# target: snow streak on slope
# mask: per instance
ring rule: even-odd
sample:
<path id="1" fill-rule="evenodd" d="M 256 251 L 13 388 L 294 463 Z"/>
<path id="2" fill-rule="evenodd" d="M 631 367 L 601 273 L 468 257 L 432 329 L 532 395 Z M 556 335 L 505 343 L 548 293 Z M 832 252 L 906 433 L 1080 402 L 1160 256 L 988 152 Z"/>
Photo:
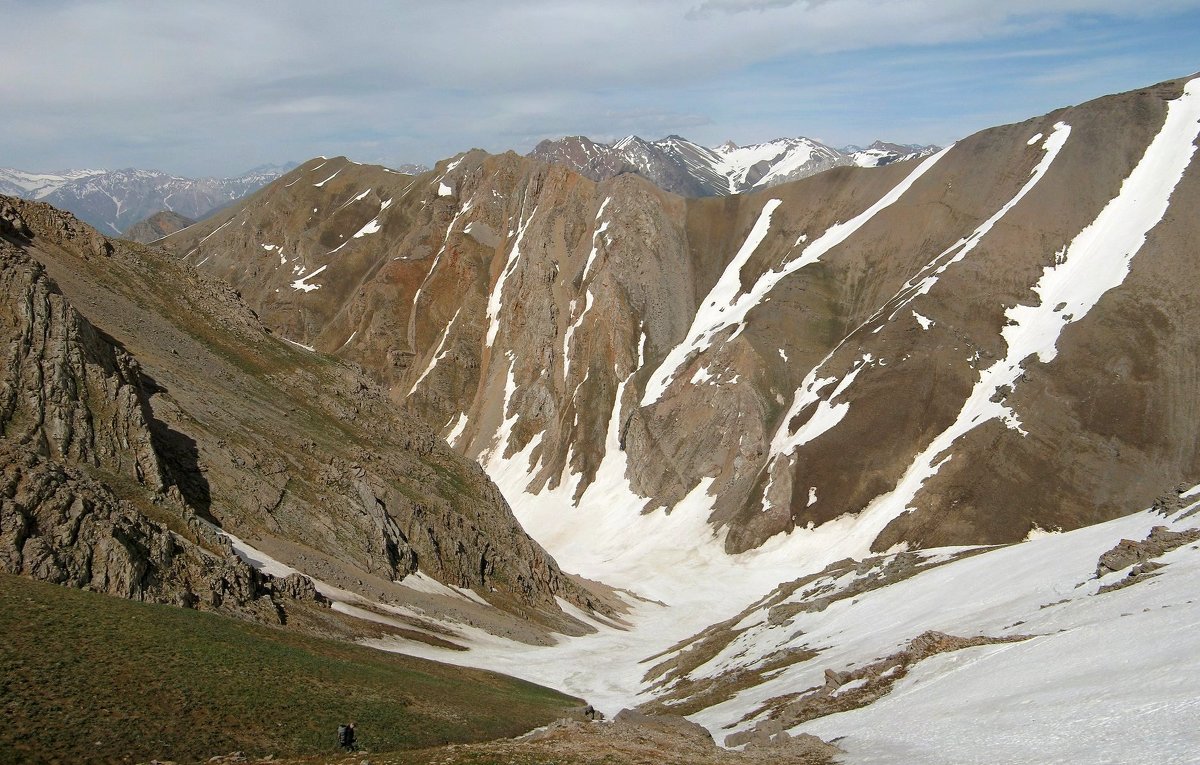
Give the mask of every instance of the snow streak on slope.
<path id="1" fill-rule="evenodd" d="M 322 181 L 314 184 L 313 183 L 314 187 L 322 187 L 340 173 L 342 169 L 340 169 Z"/>
<path id="2" fill-rule="evenodd" d="M 647 406 L 659 400 L 678 371 L 688 359 L 710 347 L 717 333 L 740 321 L 744 313 L 731 320 L 725 315 L 729 307 L 734 306 L 741 289 L 740 273 L 741 269 L 768 233 L 772 214 L 781 203 L 780 199 L 771 199 L 765 205 L 759 217 L 741 247 L 701 305 L 683 342 L 673 348 L 648 381 L 641 405 Z"/>
<path id="3" fill-rule="evenodd" d="M 345 202 L 336 209 L 335 213 L 340 211 L 353 203 L 360 201 L 368 196 L 373 189 L 370 188 L 353 197 Z"/>
<path id="4" fill-rule="evenodd" d="M 909 280 L 884 308 L 865 322 L 864 326 L 877 318 L 887 307 L 899 300 L 900 304 L 892 313 L 893 317 L 920 294 L 926 293 L 949 266 L 958 261 L 977 246 L 987 232 L 1035 187 L 1045 174 L 1070 135 L 1070 127 L 1058 122 L 1054 132 L 1044 145 L 1045 154 L 1032 172 L 1030 178 L 1014 196 L 1002 208 L 967 237 L 960 240 L 940 254 L 915 277 Z M 768 469 L 772 472 L 779 457 L 790 454 L 794 449 L 830 429 L 836 422 L 830 423 L 815 432 L 811 420 L 826 410 L 837 410 L 843 418 L 850 404 L 844 402 L 831 406 L 830 402 L 849 387 L 844 379 L 830 395 L 822 399 L 819 392 L 830 383 L 835 381 L 836 377 L 818 378 L 819 371 L 842 345 L 838 344 L 805 378 L 772 441 Z M 793 420 L 815 402 L 819 405 L 812 416 L 793 433 L 791 429 Z M 848 377 L 856 376 L 861 367 L 859 363 Z"/>
<path id="5" fill-rule="evenodd" d="M 393 199 L 389 199 L 382 202 L 380 208 L 379 213 L 373 218 L 361 227 L 350 239 L 348 239 L 336 248 L 327 254 L 331 255 L 335 254 L 354 240 L 371 234 L 378 233 L 382 227 L 380 220 L 381 214 L 391 206 Z"/>
<path id="6" fill-rule="evenodd" d="M 872 500 L 860 515 L 860 524 L 879 533 L 892 521 L 907 511 L 920 488 L 952 455 L 946 453 L 957 439 L 984 423 L 997 418 L 1023 433 L 1019 419 L 996 395 L 1002 387 L 1015 388 L 1022 374 L 1024 362 L 1036 355 L 1044 364 L 1054 359 L 1058 337 L 1067 324 L 1081 320 L 1107 291 L 1120 285 L 1129 271 L 1130 261 L 1141 247 L 1149 231 L 1162 219 L 1173 191 L 1191 161 L 1200 127 L 1200 78 L 1187 83 L 1182 97 L 1169 103 L 1166 122 L 1116 196 L 1090 225 L 1056 256 L 1056 265 L 1044 268 L 1042 277 L 1033 289 L 1041 301 L 1036 305 L 1016 305 L 1005 312 L 1010 323 L 1001 332 L 1008 349 L 1005 357 L 983 371 L 953 424 L 933 439 L 908 468 L 895 489 Z M 1045 141 L 1049 152 L 1061 129 Z"/>
<path id="7" fill-rule="evenodd" d="M 607 229 L 609 225 L 608 221 L 601 222 L 605 209 L 611 200 L 611 196 L 606 198 L 600 207 L 596 217 L 596 227 L 592 239 L 592 247 L 585 264 L 583 275 L 581 280 L 581 284 L 586 283 L 588 275 L 598 253 L 599 244 L 600 238 Z"/>
<path id="8" fill-rule="evenodd" d="M 717 334 L 723 330 L 742 323 L 749 312 L 786 276 L 817 261 L 826 253 L 843 242 L 881 211 L 893 204 L 951 148 L 947 147 L 924 161 L 908 176 L 869 208 L 848 221 L 835 224 L 807 246 L 796 258 L 786 261 L 779 269 L 765 272 L 746 293 L 741 293 L 740 270 L 766 235 L 770 222 L 770 216 L 781 200 L 769 200 L 744 244 L 705 299 L 694 320 L 684 341 L 672 350 L 648 380 L 641 404 L 647 406 L 659 400 L 680 368 L 691 358 L 710 347 Z"/>
<path id="9" fill-rule="evenodd" d="M 515 269 L 520 259 L 520 246 L 525 234 L 537 211 L 536 204 L 529 216 L 519 223 L 515 241 L 509 253 L 506 264 L 490 294 L 486 314 L 489 324 L 485 342 L 486 346 L 491 347 L 494 343 L 499 327 L 499 315 L 503 302 L 504 287 L 508 278 Z M 522 214 L 525 206 L 524 200 L 522 206 Z"/>
<path id="10" fill-rule="evenodd" d="M 444 349 L 447 341 L 454 326 L 458 319 L 461 312 L 461 306 L 454 315 L 443 331 L 438 344 L 428 364 L 411 388 L 408 395 L 413 395 L 421 383 L 437 365 L 450 351 Z"/>
<path id="11" fill-rule="evenodd" d="M 865 354 L 839 382 L 836 378 L 806 379 L 800 390 L 797 400 L 799 407 L 796 412 L 802 411 L 811 404 L 815 403 L 816 407 L 806 421 L 782 443 L 772 442 L 772 454 L 779 447 L 780 453 L 789 452 L 799 446 L 809 442 L 836 426 L 848 413 L 849 403 L 844 401 L 836 404 L 829 403 L 846 391 L 860 372 L 875 360 L 870 354 Z M 838 383 L 830 395 L 824 399 L 816 394 L 834 381 Z M 795 414 L 790 409 L 785 419 L 785 428 Z M 815 368 L 810 376 L 816 372 Z"/>
<path id="12" fill-rule="evenodd" d="M 563 347 L 563 376 L 564 382 L 568 380 L 570 370 L 572 355 L 570 351 L 575 333 L 582 324 L 593 305 L 594 301 L 592 291 L 588 288 L 585 292 L 585 307 L 573 323 L 569 326 L 564 334 Z M 572 311 L 576 303 L 573 299 L 571 303 Z"/>
<path id="13" fill-rule="evenodd" d="M 887 305 L 895 305 L 888 318 L 890 322 L 918 297 L 927 293 L 951 265 L 960 261 L 975 248 L 987 233 L 1040 181 L 1070 135 L 1070 126 L 1060 122 L 1054 125 L 1053 131 L 1043 144 L 1045 155 L 1032 172 L 1031 177 L 1011 200 L 967 237 L 959 240 L 941 253 L 929 263 L 914 277 L 909 279 Z M 928 329 L 922 316 L 913 311 L 924 328 Z M 883 312 L 877 312 L 870 320 L 876 319 Z"/>
<path id="14" fill-rule="evenodd" d="M 470 211 L 473 206 L 473 200 L 467 202 L 453 217 L 444 234 L 441 246 L 434 258 L 429 270 L 425 275 L 420 286 L 415 293 L 412 303 L 412 310 L 410 314 L 410 328 L 414 325 L 416 312 L 422 293 L 435 272 L 448 245 L 450 236 L 459 219 Z M 463 232 L 469 234 L 473 223 L 468 223 Z"/>

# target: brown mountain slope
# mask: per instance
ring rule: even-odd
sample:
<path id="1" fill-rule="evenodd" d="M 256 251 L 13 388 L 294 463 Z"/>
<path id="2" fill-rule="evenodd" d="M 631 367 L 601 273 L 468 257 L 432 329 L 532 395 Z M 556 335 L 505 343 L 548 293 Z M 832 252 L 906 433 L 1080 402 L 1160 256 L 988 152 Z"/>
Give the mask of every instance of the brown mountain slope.
<path id="1" fill-rule="evenodd" d="M 499 625 L 509 611 L 543 626 L 574 632 L 583 627 L 561 613 L 556 597 L 587 607 L 589 596 L 562 575 L 554 561 L 520 529 L 497 490 L 478 467 L 463 461 L 418 420 L 396 413 L 352 367 L 272 338 L 230 288 L 201 276 L 157 250 L 106 238 L 49 205 L 6 198 L 3 248 L 20 267 L 7 277 L 15 284 L 34 282 L 36 300 L 10 289 L 16 318 L 5 386 L 5 443 L 34 445 L 43 456 L 78 467 L 101 486 L 138 506 L 156 504 L 165 522 L 211 530 L 213 524 L 286 562 L 304 562 L 303 570 L 344 589 L 369 593 L 374 600 L 394 600 L 414 591 L 391 584 L 417 572 L 457 587 L 472 588 L 500 610 L 480 607 Z"/>
<path id="2" fill-rule="evenodd" d="M 126 229 L 123 238 L 142 243 L 150 243 L 183 229 L 197 222 L 192 219 L 171 211 L 160 211 Z"/>
<path id="3" fill-rule="evenodd" d="M 706 514 L 729 552 L 755 548 L 778 533 L 837 527 L 847 554 L 891 548 L 1020 540 L 1033 526 L 1074 528 L 1146 505 L 1168 484 L 1200 476 L 1192 412 L 1200 336 L 1184 318 L 1193 312 L 1191 241 L 1198 172 L 1189 154 L 1195 96 L 1178 80 L 981 132 L 932 157 L 877 169 L 839 168 L 762 194 L 684 201 L 627 174 L 597 185 L 559 167 L 473 151 L 414 179 L 339 159 L 311 161 L 235 209 L 165 241 L 174 252 L 236 285 L 268 324 L 298 342 L 359 362 L 467 454 L 486 464 L 539 537 L 566 544 L 632 503 L 647 510 L 678 507 Z M 616 528 L 596 544 L 616 553 L 629 546 Z"/>

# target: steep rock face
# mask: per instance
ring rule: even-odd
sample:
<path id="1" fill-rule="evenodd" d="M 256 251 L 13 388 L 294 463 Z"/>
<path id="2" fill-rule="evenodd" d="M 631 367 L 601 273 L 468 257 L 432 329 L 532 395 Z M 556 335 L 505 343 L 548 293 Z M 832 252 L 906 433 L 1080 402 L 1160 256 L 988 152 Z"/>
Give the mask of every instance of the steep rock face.
<path id="1" fill-rule="evenodd" d="M 591 596 L 564 577 L 553 560 L 521 530 L 498 491 L 479 467 L 465 462 L 421 422 L 398 414 L 353 367 L 323 359 L 271 337 L 228 285 L 204 278 L 158 251 L 102 237 L 70 216 L 41 203 L 5 200 L 9 223 L 0 247 L 23 267 L 5 270 L 11 329 L 5 436 L 34 446 L 49 457 L 99 468 L 98 479 L 129 500 L 175 503 L 174 515 L 213 538 L 210 523 L 277 552 L 319 559 L 339 587 L 354 590 L 366 574 L 388 583 L 419 572 L 456 587 L 473 588 L 494 604 L 549 627 L 577 632 L 581 625 L 562 615 L 556 596 L 587 608 Z M 139 358 L 140 365 L 80 317 L 45 274 L 49 273 L 80 309 L 103 320 L 106 332 Z"/>
<path id="2" fill-rule="evenodd" d="M 1200 471 L 1193 427 L 1194 365 L 1200 337 L 1179 319 L 1197 308 L 1183 285 L 1195 276 L 1187 243 L 1199 175 L 1191 160 L 1198 86 L 1175 81 L 979 133 L 936 155 L 874 169 L 843 167 L 760 193 L 719 199 L 682 200 L 629 173 L 597 184 L 559 167 L 472 151 L 414 179 L 338 160 L 314 160 L 234 210 L 166 241 L 174 251 L 236 285 L 270 326 L 320 350 L 358 361 L 465 452 L 487 466 L 540 537 L 566 550 L 594 523 L 596 547 L 619 555 L 650 521 L 624 509 L 695 514 L 731 553 L 754 549 L 770 539 L 823 540 L 856 557 L 896 546 L 1014 542 L 1033 528 L 1075 528 L 1151 502 L 1164 481 L 1193 480 Z"/>
<path id="3" fill-rule="evenodd" d="M 269 581 L 227 551 L 183 503 L 156 448 L 148 399 L 136 362 L 81 317 L 47 277 L 45 269 L 9 241 L 0 239 L 0 281 L 3 285 L 0 324 L 4 327 L 5 375 L 0 395 L 0 564 L 4 571 L 128 598 L 238 613 L 259 620 L 278 622 L 284 618 Z M 162 519 L 169 519 L 188 536 L 175 533 L 71 464 L 124 486 Z M 33 233 L 15 208 L 5 203 L 5 234 Z"/>
<path id="4" fill-rule="evenodd" d="M 0 432 L 8 440 L 45 457 L 62 461 L 83 462 L 121 473 L 156 490 L 164 488 L 163 470 L 151 442 L 147 396 L 143 391 L 135 361 L 100 336 L 53 287 L 44 270 L 6 242 L 0 241 L 0 286 L 6 299 L 0 306 L 0 319 L 6 329 L 5 378 L 0 389 Z"/>

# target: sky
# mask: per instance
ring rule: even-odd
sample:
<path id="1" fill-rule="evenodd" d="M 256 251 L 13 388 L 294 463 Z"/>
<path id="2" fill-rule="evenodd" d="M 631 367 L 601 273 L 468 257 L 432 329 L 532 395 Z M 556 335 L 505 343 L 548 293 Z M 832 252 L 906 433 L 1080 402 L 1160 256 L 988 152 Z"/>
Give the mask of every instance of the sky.
<path id="1" fill-rule="evenodd" d="M 988 126 L 1023 120 L 1065 105 L 1200 72 L 1200 0 L 512 0 L 364 1 L 252 0 L 180 3 L 145 0 L 0 0 L 7 35 L 0 56 L 0 166 L 36 171 L 75 168 L 147 168 L 193 176 L 234 176 L 254 166 L 343 154 L 359 162 L 429 164 L 472 147 L 527 152 L 541 139 L 580 134 L 607 142 L 632 133 L 651 140 L 674 133 L 711 146 L 730 139 L 741 145 L 801 134 L 838 146 L 884 141 L 944 145 Z"/>

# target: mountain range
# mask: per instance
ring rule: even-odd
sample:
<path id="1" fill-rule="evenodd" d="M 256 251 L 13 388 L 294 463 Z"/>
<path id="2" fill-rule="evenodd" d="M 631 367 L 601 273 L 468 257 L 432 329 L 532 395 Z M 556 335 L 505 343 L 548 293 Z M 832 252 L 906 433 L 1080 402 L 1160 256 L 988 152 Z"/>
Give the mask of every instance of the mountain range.
<path id="1" fill-rule="evenodd" d="M 120 236 L 132 226 L 161 211 L 173 212 L 195 221 L 255 191 L 290 169 L 294 164 L 280 165 L 264 165 L 232 178 L 188 178 L 151 170 L 130 169 L 116 170 L 72 170 L 50 173 L 34 173 L 8 168 L 0 168 L 0 194 L 40 200 L 77 215 L 80 219 L 109 235 Z"/>
<path id="2" fill-rule="evenodd" d="M 589 495 L 614 480 L 638 511 L 670 510 L 689 500 L 728 553 L 751 551 L 774 539 L 856 516 L 856 554 L 893 548 L 1017 542 L 1033 528 L 1075 528 L 1145 504 L 1197 466 L 1190 426 L 1170 416 L 1187 385 L 1188 328 L 1164 320 L 1161 336 L 1148 330 L 1146 316 L 1176 316 L 1183 307 L 1140 287 L 1140 268 L 1187 269 L 1179 218 L 1168 217 L 1152 241 L 1164 254 L 1113 264 L 1106 298 L 1062 276 L 1078 237 L 1113 198 L 1136 150 L 1109 153 L 1108 182 L 1077 183 L 1107 168 L 1085 150 L 1092 135 L 1117 145 L 1137 139 L 1124 116 L 1166 101 L 1134 94 L 983 132 L 929 157 L 875 168 L 842 167 L 753 194 L 684 199 L 628 172 L 595 184 L 558 164 L 472 151 L 415 178 L 337 158 L 311 160 L 242 204 L 163 241 L 171 251 L 235 286 L 266 324 L 290 339 L 359 363 L 466 455 L 489 467 L 505 491 L 589 509 Z M 1020 307 L 1039 294 L 1045 313 Z M 1133 421 L 1127 402 L 1142 401 Z"/>
<path id="3" fill-rule="evenodd" d="M 712 150 L 675 136 L 651 143 L 632 136 L 610 145 L 598 144 L 579 136 L 541 142 L 528 156 L 563 164 L 592 179 L 603 180 L 621 172 L 638 172 L 664 189 L 690 196 L 724 195 L 781 183 L 845 164 L 874 166 L 930 153 L 937 148 L 877 143 L 866 149 L 851 147 L 839 151 L 806 138 L 784 139 L 740 148 L 730 142 Z M 72 170 L 40 173 L 0 167 L 0 194 L 47 201 L 110 235 L 127 236 L 147 242 L 178 229 L 179 219 L 199 220 L 263 187 L 296 165 L 264 165 L 232 178 L 188 178 L 146 169 L 100 170 Z M 161 211 L 177 215 L 166 228 L 152 222 L 140 229 L 132 228 Z M 417 164 L 406 164 L 394 169 L 405 174 L 421 174 L 430 168 Z"/>
<path id="4" fill-rule="evenodd" d="M 632 135 L 607 145 L 581 136 L 542 141 L 526 156 L 565 166 L 594 181 L 604 181 L 626 171 L 639 174 L 664 190 L 689 197 L 722 196 L 771 187 L 813 175 L 838 166 L 876 167 L 899 161 L 929 156 L 938 149 L 934 146 L 902 145 L 877 141 L 865 149 L 853 146 L 839 150 L 809 138 L 782 138 L 765 143 L 742 146 L 729 142 L 715 148 L 707 148 L 677 135 L 651 142 Z"/>
<path id="5" fill-rule="evenodd" d="M 809 734 L 837 743 L 848 762 L 1185 761 L 1192 749 L 1189 716 L 1200 688 L 1194 583 L 1200 572 L 1200 457 L 1194 241 L 1199 190 L 1200 77 L 1170 81 L 982 131 L 935 152 L 883 162 L 886 145 L 798 180 L 774 183 L 824 152 L 799 140 L 741 155 L 673 139 L 549 145 L 547 157 L 465 151 L 416 176 L 339 157 L 309 159 L 250 196 L 148 247 L 109 239 L 42 202 L 0 199 L 0 237 L 10 355 L 0 408 L 5 483 L 3 569 L 48 581 L 322 631 L 382 649 L 499 671 L 562 689 L 610 712 L 628 706 L 666 720 L 682 714 L 727 746 L 765 754 Z"/>

